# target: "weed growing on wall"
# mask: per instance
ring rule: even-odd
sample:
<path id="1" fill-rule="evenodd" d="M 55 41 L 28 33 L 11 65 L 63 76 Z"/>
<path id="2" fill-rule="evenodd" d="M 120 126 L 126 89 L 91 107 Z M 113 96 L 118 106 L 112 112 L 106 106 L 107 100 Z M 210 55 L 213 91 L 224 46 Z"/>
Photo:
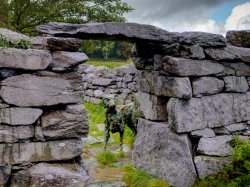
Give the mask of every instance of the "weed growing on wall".
<path id="1" fill-rule="evenodd" d="M 233 162 L 226 167 L 220 172 L 216 175 L 214 175 L 210 176 L 205 179 L 198 182 L 193 186 L 196 187 L 249 187 L 250 185 L 250 140 L 242 140 L 237 136 L 235 136 L 232 142 L 232 145 L 234 149 Z"/>
<path id="2" fill-rule="evenodd" d="M 1 35 L 0 36 L 0 47 L 12 48 L 23 49 L 27 49 L 31 48 L 31 42 L 27 40 L 21 39 L 15 42 L 11 42 L 6 39 Z"/>

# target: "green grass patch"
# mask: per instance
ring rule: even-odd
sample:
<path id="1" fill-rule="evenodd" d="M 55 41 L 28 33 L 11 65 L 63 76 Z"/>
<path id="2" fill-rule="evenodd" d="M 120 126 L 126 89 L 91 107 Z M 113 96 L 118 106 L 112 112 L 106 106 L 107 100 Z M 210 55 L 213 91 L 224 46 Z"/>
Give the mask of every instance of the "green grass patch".
<path id="1" fill-rule="evenodd" d="M 0 47 L 9 48 L 27 49 L 31 48 L 31 41 L 25 40 L 22 39 L 15 42 L 14 43 L 9 41 L 1 35 L 0 36 Z"/>
<path id="2" fill-rule="evenodd" d="M 114 68 L 129 64 L 131 63 L 131 61 L 119 60 L 111 60 L 107 61 L 101 60 L 96 60 L 92 59 L 94 60 L 90 60 L 85 63 L 86 64 L 96 66 L 103 66 L 107 67 L 111 69 L 115 69 Z"/>
<path id="3" fill-rule="evenodd" d="M 86 108 L 88 112 L 89 116 L 90 129 L 89 130 L 89 135 L 95 138 L 101 137 L 99 136 L 105 137 L 105 133 L 104 130 L 101 130 L 100 131 L 100 126 L 104 129 L 105 127 L 105 111 L 103 103 L 98 104 L 90 103 L 84 103 L 84 105 Z M 135 139 L 135 135 L 133 133 L 131 129 L 129 129 L 126 125 L 125 129 L 124 136 L 123 140 L 124 144 L 128 145 L 131 147 L 132 147 Z M 113 143 L 109 142 L 108 145 L 119 145 L 120 139 L 119 133 L 113 133 L 115 134 L 111 134 L 111 138 L 114 142 Z M 92 146 L 87 145 L 87 147 L 96 147 L 103 146 L 104 144 L 104 142 L 96 145 L 90 145 Z"/>
<path id="4" fill-rule="evenodd" d="M 116 155 L 112 152 L 108 150 L 105 150 L 101 152 L 96 156 L 96 158 L 98 162 L 101 167 L 112 167 L 114 163 L 118 161 L 118 159 Z"/>
<path id="5" fill-rule="evenodd" d="M 230 164 L 218 173 L 219 174 L 209 176 L 203 180 L 197 182 L 194 186 L 195 187 L 250 187 L 250 140 L 240 140 L 238 136 L 235 136 L 232 142 L 232 145 L 234 149 L 233 162 Z"/>
<path id="6" fill-rule="evenodd" d="M 147 173 L 134 168 L 131 166 L 129 165 L 124 167 L 125 174 L 123 177 L 123 179 L 128 187 L 168 187 L 168 186 L 167 182 L 164 181 L 156 178 L 153 176 Z"/>

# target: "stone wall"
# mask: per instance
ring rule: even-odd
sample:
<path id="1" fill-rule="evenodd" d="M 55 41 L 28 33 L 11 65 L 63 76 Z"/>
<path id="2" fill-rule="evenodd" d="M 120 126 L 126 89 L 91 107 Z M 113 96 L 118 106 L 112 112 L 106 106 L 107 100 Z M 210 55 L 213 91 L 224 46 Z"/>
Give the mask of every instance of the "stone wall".
<path id="1" fill-rule="evenodd" d="M 222 36 L 205 33 L 184 33 L 183 36 L 188 37 L 184 40 L 168 44 L 158 44 L 138 43 L 136 48 L 134 60 L 137 68 L 140 69 L 139 78 L 140 102 L 143 115 L 138 124 L 138 132 L 134 147 L 133 156 L 133 163 L 135 167 L 139 168 L 168 181 L 172 185 L 178 187 L 191 186 L 198 178 L 202 179 L 211 174 L 215 174 L 224 166 L 229 163 L 233 152 L 230 143 L 234 134 L 238 134 L 243 139 L 249 139 L 250 135 L 250 59 L 250 48 L 246 41 L 250 41 L 249 35 L 241 33 L 250 31 L 235 32 L 231 31 L 227 36 L 228 44 Z M 240 47 L 233 46 L 235 44 Z"/>
<path id="2" fill-rule="evenodd" d="M 26 36 L 4 29 L 0 29 L 1 36 L 12 42 L 22 39 L 31 40 L 33 44 L 31 49 L 26 50 L 10 48 L 0 48 L 0 85 L 1 83 L 0 95 L 1 99 L 0 104 L 0 186 L 83 186 L 88 179 L 88 175 L 82 163 L 81 156 L 83 149 L 81 138 L 88 134 L 88 116 L 84 107 L 80 104 L 82 78 L 81 74 L 75 73 L 77 66 L 88 59 L 85 54 L 74 52 L 81 46 L 81 40 L 75 39 L 67 39 L 48 37 L 31 39 Z"/>
<path id="3" fill-rule="evenodd" d="M 79 66 L 78 72 L 82 74 L 83 79 L 82 88 L 83 88 L 82 95 L 83 100 L 87 102 L 91 102 L 98 103 L 102 101 L 102 96 L 106 94 L 112 94 L 117 95 L 118 100 L 122 103 L 131 102 L 133 99 L 134 94 L 138 92 L 138 86 L 136 76 L 137 72 L 133 64 L 131 64 L 116 68 L 112 70 L 108 68 L 104 67 L 96 67 L 89 65 L 84 64 Z"/>

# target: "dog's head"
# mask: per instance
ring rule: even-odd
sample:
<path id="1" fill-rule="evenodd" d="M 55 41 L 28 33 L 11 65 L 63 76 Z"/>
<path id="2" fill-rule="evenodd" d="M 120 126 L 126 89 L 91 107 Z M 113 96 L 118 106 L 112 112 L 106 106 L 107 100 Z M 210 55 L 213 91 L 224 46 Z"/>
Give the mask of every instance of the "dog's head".
<path id="1" fill-rule="evenodd" d="M 115 99 L 115 97 L 111 95 L 107 95 L 103 97 L 103 103 L 106 110 L 108 112 L 116 110 Z"/>

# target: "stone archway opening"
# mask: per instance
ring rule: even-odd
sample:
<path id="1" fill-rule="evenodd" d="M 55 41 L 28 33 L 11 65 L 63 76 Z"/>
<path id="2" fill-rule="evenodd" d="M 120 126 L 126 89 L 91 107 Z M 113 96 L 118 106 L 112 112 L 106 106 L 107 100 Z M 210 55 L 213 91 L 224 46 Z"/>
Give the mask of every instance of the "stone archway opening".
<path id="1" fill-rule="evenodd" d="M 240 31 L 229 32 L 227 36 L 228 41 L 221 35 L 198 32 L 172 33 L 151 26 L 128 23 L 93 23 L 80 25 L 63 23 L 51 23 L 37 27 L 40 32 L 51 35 L 46 38 L 41 38 L 38 46 L 62 51 L 64 46 L 75 45 L 79 39 L 97 39 L 124 40 L 136 43 L 134 58 L 135 67 L 139 70 L 138 77 L 142 115 L 138 124 L 138 132 L 133 153 L 133 165 L 158 177 L 167 180 L 171 185 L 179 187 L 190 186 L 198 179 L 217 172 L 219 168 L 224 166 L 232 154 L 230 142 L 234 133 L 240 134 L 244 138 L 249 138 L 250 102 L 249 81 L 250 73 L 249 60 L 250 52 L 249 45 L 242 41 L 249 41 L 249 37 Z M 78 119 L 79 115 L 86 116 L 86 111 L 76 104 L 79 100 L 79 89 L 81 77 L 71 72 L 83 57 L 71 59 L 68 52 L 63 52 L 56 54 L 40 51 L 8 49 L 0 49 L 0 63 L 3 68 L 27 70 L 19 75 L 9 77 L 1 82 L 1 89 L 0 94 L 3 101 L 14 114 L 11 113 L 12 118 L 21 110 L 23 116 L 27 114 L 23 108 L 36 111 L 34 115 L 38 115 L 38 110 L 42 112 L 41 116 L 32 118 L 35 122 L 30 131 L 37 136 L 33 138 L 25 138 L 26 142 L 21 142 L 19 134 L 17 140 L 3 140 L 0 146 L 0 152 L 2 156 L 0 163 L 0 175 L 7 179 L 14 172 L 10 182 L 14 184 L 16 182 L 27 184 L 23 176 L 31 173 L 35 174 L 40 166 L 49 176 L 55 177 L 50 171 L 57 171 L 58 167 L 72 176 L 77 177 L 79 184 L 86 182 L 86 176 L 65 168 L 68 164 L 73 167 L 70 161 L 74 160 L 74 171 L 85 170 L 79 167 L 80 141 L 77 137 L 82 129 L 86 133 L 86 129 L 75 126 L 73 131 L 67 128 L 68 117 Z M 65 110 L 49 112 L 42 107 L 48 107 L 59 104 L 67 105 Z M 61 182 L 69 183 L 71 179 L 66 177 L 65 173 L 59 173 Z M 27 161 L 33 164 L 26 169 L 19 171 Z M 6 123 L 8 129 L 13 121 L 7 119 L 1 123 Z M 39 138 L 39 131 L 43 136 L 44 140 Z M 12 54 L 19 55 L 20 58 L 14 58 Z M 59 123 L 62 129 L 55 129 Z M 71 133 L 61 133 L 63 129 Z M 70 41 L 66 38 L 79 38 Z M 17 115 L 16 121 L 21 121 Z M 47 120 L 46 125 L 40 125 Z M 59 58 L 62 63 L 57 63 Z M 25 126 L 30 126 L 26 122 Z"/>

